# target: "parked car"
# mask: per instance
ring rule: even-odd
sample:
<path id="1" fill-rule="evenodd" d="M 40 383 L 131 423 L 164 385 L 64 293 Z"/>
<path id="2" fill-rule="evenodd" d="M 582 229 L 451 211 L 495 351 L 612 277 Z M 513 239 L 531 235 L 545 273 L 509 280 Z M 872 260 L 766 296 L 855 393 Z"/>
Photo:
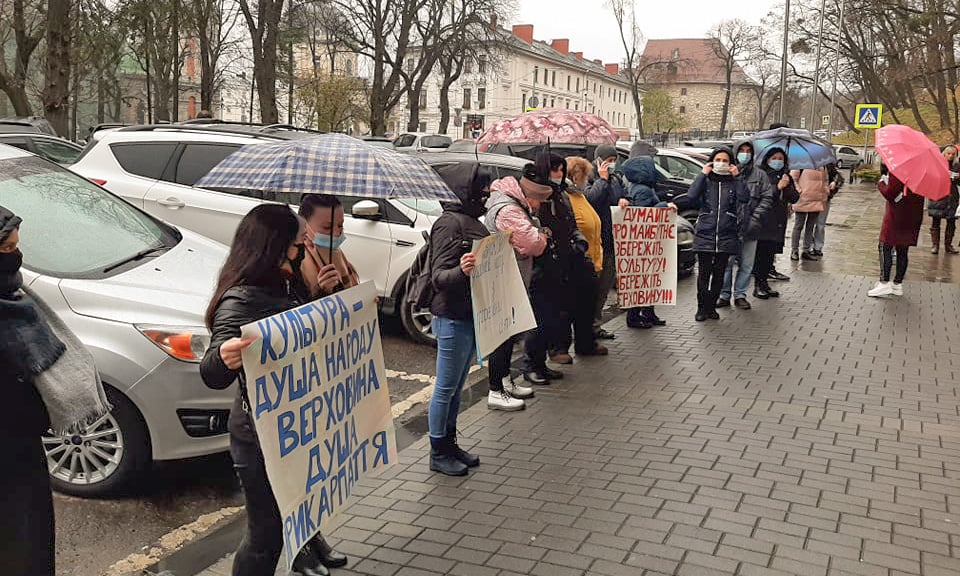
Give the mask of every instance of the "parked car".
<path id="1" fill-rule="evenodd" d="M 464 139 L 456 139 L 446 151 L 449 152 L 467 152 L 474 153 L 479 151 L 478 145 L 474 139 Z"/>
<path id="2" fill-rule="evenodd" d="M 736 131 L 732 133 L 731 138 L 733 140 L 739 140 L 751 138 L 755 133 L 754 131 Z"/>
<path id="3" fill-rule="evenodd" d="M 86 180 L 53 163 L 16 148 L 0 145 L 0 202 L 23 218 L 20 239 L 24 257 L 23 280 L 61 317 L 93 354 L 113 411 L 70 437 L 47 433 L 43 438 L 52 484 L 59 491 L 80 496 L 102 496 L 132 487 L 153 461 L 188 458 L 223 451 L 228 448 L 227 423 L 233 392 L 211 390 L 201 383 L 198 364 L 210 339 L 202 317 L 227 250 L 223 245 L 162 222 Z"/>
<path id="4" fill-rule="evenodd" d="M 72 164 L 77 160 L 83 151 L 82 147 L 70 141 L 38 132 L 8 133 L 0 131 L 0 143 L 26 150 L 64 166 Z"/>
<path id="5" fill-rule="evenodd" d="M 444 151 L 452 145 L 453 139 L 447 136 L 443 135 L 420 133 L 405 133 L 398 136 L 394 139 L 393 144 L 395 150 L 405 152 L 409 151 L 428 152 L 435 152 Z"/>
<path id="6" fill-rule="evenodd" d="M 844 145 L 834 145 L 834 150 L 837 161 L 837 168 L 856 168 L 862 163 L 862 159 L 860 153 L 856 151 L 853 147 Z"/>
<path id="7" fill-rule="evenodd" d="M 9 117 L 0 119 L 0 132 L 35 133 L 46 134 L 52 136 L 57 137 L 58 135 L 49 122 L 44 117 L 31 116 L 29 117 Z"/>
<path id="8" fill-rule="evenodd" d="M 369 144 L 374 146 L 388 148 L 393 148 L 393 140 L 384 136 L 368 136 L 361 136 L 360 139 Z"/>
<path id="9" fill-rule="evenodd" d="M 244 145 L 301 137 L 305 134 L 289 130 L 264 132 L 256 127 L 205 125 L 159 125 L 119 128 L 95 133 L 82 158 L 70 169 L 103 186 L 154 216 L 226 244 L 230 243 L 241 219 L 255 206 L 265 201 L 265 195 L 258 192 L 220 191 L 193 187 L 196 182 L 224 158 Z M 340 196 L 346 214 L 345 229 L 349 240 L 344 249 L 362 279 L 374 281 L 381 298 L 383 313 L 399 315 L 408 334 L 417 341 L 432 342 L 429 326 L 422 326 L 401 304 L 406 275 L 423 241 L 421 232 L 431 228 L 434 217 L 418 207 L 428 205 L 405 199 L 373 200 L 350 196 Z"/>

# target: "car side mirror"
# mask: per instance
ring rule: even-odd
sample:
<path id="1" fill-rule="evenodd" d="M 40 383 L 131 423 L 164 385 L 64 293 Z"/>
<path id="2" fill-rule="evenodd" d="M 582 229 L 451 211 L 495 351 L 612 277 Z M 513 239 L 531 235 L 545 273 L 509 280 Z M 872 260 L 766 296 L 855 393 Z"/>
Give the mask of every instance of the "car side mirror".
<path id="1" fill-rule="evenodd" d="M 363 200 L 355 203 L 352 208 L 351 213 L 353 217 L 359 219 L 372 220 L 376 221 L 382 219 L 383 216 L 380 210 L 380 205 L 376 202 L 369 200 Z"/>

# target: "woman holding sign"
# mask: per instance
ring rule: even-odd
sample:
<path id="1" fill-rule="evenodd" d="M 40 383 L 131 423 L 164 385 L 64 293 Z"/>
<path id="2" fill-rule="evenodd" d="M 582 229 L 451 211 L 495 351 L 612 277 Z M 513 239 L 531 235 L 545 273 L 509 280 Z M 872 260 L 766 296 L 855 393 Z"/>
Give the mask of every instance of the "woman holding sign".
<path id="1" fill-rule="evenodd" d="M 459 199 L 459 203 L 444 204 L 444 212 L 433 225 L 430 236 L 429 260 L 433 293 L 430 309 L 434 317 L 432 327 L 437 339 L 437 375 L 428 415 L 431 447 L 430 469 L 451 476 L 467 475 L 467 468 L 479 465 L 479 458 L 460 449 L 456 441 L 458 415 L 462 388 L 477 354 L 470 287 L 470 276 L 478 261 L 472 251 L 474 242 L 489 235 L 487 228 L 478 219 L 485 214 L 491 179 L 488 173 L 476 163 L 461 163 L 441 167 L 437 172 Z"/>
<path id="2" fill-rule="evenodd" d="M 264 460 L 253 425 L 242 362 L 242 351 L 254 341 L 240 338 L 242 326 L 295 307 L 302 303 L 296 271 L 304 257 L 304 225 L 286 205 L 265 204 L 253 208 L 241 221 L 218 279 L 216 290 L 206 313 L 206 323 L 211 332 L 211 342 L 201 363 L 200 371 L 205 384 L 212 389 L 223 389 L 238 381 L 237 393 L 228 423 L 234 467 L 243 487 L 247 516 L 246 532 L 234 559 L 232 576 L 261 576 L 274 573 L 283 548 L 282 519 L 267 476 Z M 346 565 L 346 558 L 332 550 L 320 535 L 305 545 L 293 563 L 293 568 L 304 576 L 328 575 L 323 563 L 338 566 Z"/>
<path id="3" fill-rule="evenodd" d="M 749 195 L 743 183 L 737 176 L 739 172 L 732 160 L 732 152 L 726 148 L 718 148 L 712 154 L 702 173 L 690 187 L 689 196 L 692 203 L 701 205 L 695 232 L 694 250 L 698 258 L 698 308 L 695 318 L 697 322 L 721 318 L 715 309 L 720 292 L 728 258 L 739 251 L 739 224 L 738 219 L 739 207 L 749 201 Z"/>

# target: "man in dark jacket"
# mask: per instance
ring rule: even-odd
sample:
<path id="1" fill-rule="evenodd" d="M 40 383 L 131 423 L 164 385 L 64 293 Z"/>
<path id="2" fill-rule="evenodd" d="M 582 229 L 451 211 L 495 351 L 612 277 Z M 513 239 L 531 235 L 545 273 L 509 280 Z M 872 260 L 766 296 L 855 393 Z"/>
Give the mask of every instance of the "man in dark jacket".
<path id="1" fill-rule="evenodd" d="M 10 464 L 4 472 L 4 480 L 0 482 L 3 491 L 2 518 L 0 522 L 0 563 L 4 576 L 53 576 L 55 572 L 54 513 L 46 459 L 40 436 L 49 428 L 49 420 L 43 400 L 33 382 L 36 375 L 30 358 L 49 358 L 51 365 L 62 352 L 62 344 L 46 330 L 38 330 L 36 324 L 44 321 L 23 296 L 21 271 L 22 255 L 18 248 L 20 218 L 0 205 L 0 309 L 5 311 L 0 317 L 0 375 L 7 411 L 0 428 Z M 25 341 L 15 336 L 35 333 L 48 335 L 44 339 Z"/>
<path id="2" fill-rule="evenodd" d="M 754 167 L 754 149 L 750 140 L 742 140 L 736 144 L 736 160 L 739 172 L 737 178 L 742 181 L 750 197 L 747 203 L 739 205 L 738 219 L 740 226 L 740 252 L 728 261 L 723 280 L 723 286 L 716 307 L 729 307 L 732 298 L 737 308 L 747 310 L 752 307 L 746 297 L 753 271 L 758 240 L 765 220 L 769 217 L 773 202 L 774 192 L 766 173 Z M 733 270 L 735 263 L 737 268 L 736 275 Z"/>
<path id="3" fill-rule="evenodd" d="M 584 194 L 601 219 L 601 237 L 603 249 L 603 266 L 598 278 L 594 314 L 594 330 L 597 337 L 603 339 L 614 339 L 615 335 L 602 329 L 602 313 L 610 292 L 616 282 L 616 274 L 611 207 L 616 206 L 625 193 L 622 180 L 613 170 L 617 160 L 617 151 L 614 146 L 602 145 L 597 147 L 595 155 L 594 169 L 589 186 Z"/>
<path id="4" fill-rule="evenodd" d="M 754 272 L 755 280 L 754 296 L 761 299 L 780 296 L 779 292 L 770 288 L 768 279 L 773 278 L 790 280 L 788 276 L 775 272 L 774 267 L 775 255 L 783 252 L 789 206 L 799 200 L 799 194 L 790 173 L 785 151 L 779 148 L 772 148 L 765 153 L 759 168 L 766 173 L 773 189 L 773 203 L 768 215 L 762 222 L 762 227 L 759 233 Z"/>

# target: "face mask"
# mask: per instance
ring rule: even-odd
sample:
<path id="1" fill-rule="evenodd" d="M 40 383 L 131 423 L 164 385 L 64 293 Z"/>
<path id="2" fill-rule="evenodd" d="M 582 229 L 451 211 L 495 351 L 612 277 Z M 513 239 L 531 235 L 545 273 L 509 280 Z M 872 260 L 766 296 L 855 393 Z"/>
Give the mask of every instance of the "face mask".
<path id="1" fill-rule="evenodd" d="M 553 184 L 560 185 L 563 183 L 563 179 L 561 178 L 552 178 L 550 179 Z"/>
<path id="2" fill-rule="evenodd" d="M 22 284 L 22 277 L 20 271 L 22 264 L 22 252 L 18 249 L 8 253 L 0 254 L 0 295 L 11 294 L 21 288 Z"/>
<path id="3" fill-rule="evenodd" d="M 752 154 L 748 152 L 738 152 L 737 157 L 738 163 L 742 165 L 749 163 L 752 158 Z"/>
<path id="4" fill-rule="evenodd" d="M 784 160 L 773 159 L 768 162 L 770 168 L 775 171 L 779 171 L 783 169 L 785 165 Z"/>
<path id="5" fill-rule="evenodd" d="M 346 235 L 334 236 L 331 241 L 331 237 L 329 234 L 317 233 L 314 236 L 313 241 L 314 245 L 318 248 L 329 250 L 329 249 L 338 250 L 346 240 Z"/>
<path id="6" fill-rule="evenodd" d="M 713 171 L 719 175 L 725 175 L 729 174 L 730 170 L 729 162 L 721 161 L 714 161 L 713 166 Z"/>
<path id="7" fill-rule="evenodd" d="M 289 260 L 294 271 L 299 271 L 301 264 L 305 257 L 305 244 L 297 244 L 295 246 L 297 250 L 297 255 L 293 258 Z"/>

